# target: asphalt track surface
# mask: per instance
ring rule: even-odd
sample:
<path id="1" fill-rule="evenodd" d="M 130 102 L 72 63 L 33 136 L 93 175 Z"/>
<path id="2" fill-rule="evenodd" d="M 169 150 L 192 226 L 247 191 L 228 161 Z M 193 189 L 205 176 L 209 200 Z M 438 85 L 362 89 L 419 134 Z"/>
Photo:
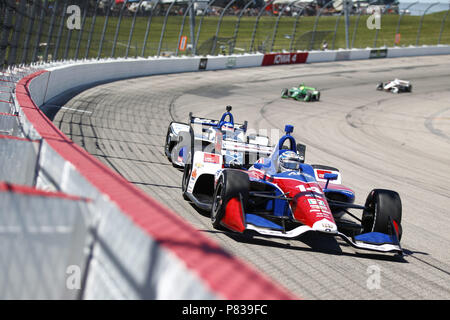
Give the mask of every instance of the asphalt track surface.
<path id="1" fill-rule="evenodd" d="M 54 123 L 75 142 L 151 196 L 168 206 L 199 230 L 214 239 L 226 249 L 265 273 L 300 297 L 307 299 L 450 299 L 450 56 L 421 57 L 279 66 L 153 76 L 109 83 L 88 89 L 69 100 L 54 118 Z M 164 155 L 164 143 L 168 125 L 173 120 L 185 122 L 190 111 L 199 116 L 219 118 L 227 105 L 232 105 L 235 122 L 249 121 L 249 127 L 259 130 L 283 129 L 286 123 L 295 125 L 294 138 L 307 145 L 306 162 L 335 166 L 341 170 L 344 184 L 356 192 L 356 202 L 363 204 L 368 193 L 375 187 L 399 191 L 403 206 L 403 232 L 402 245 L 407 256 L 395 257 L 391 254 L 370 253 L 354 249 L 339 239 L 306 233 L 298 240 L 251 238 L 212 229 L 209 217 L 200 213 L 189 203 L 183 200 L 180 189 L 182 173 L 171 165 Z M 301 81 L 321 89 L 321 102 L 307 103 L 280 99 L 281 88 L 298 85 Z M 413 93 L 395 94 L 375 91 L 376 84 L 396 77 L 413 81 Z"/>

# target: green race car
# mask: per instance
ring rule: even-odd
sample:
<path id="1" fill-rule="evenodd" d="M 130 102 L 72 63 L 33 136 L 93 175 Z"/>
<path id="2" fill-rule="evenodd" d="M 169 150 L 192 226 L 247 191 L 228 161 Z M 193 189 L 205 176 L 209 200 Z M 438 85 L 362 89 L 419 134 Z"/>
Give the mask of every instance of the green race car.
<path id="1" fill-rule="evenodd" d="M 305 86 L 304 84 L 300 84 L 298 87 L 294 87 L 290 89 L 284 88 L 282 91 L 282 98 L 292 98 L 296 100 L 302 100 L 307 102 L 310 101 L 319 101 L 320 99 L 320 91 L 315 88 Z"/>

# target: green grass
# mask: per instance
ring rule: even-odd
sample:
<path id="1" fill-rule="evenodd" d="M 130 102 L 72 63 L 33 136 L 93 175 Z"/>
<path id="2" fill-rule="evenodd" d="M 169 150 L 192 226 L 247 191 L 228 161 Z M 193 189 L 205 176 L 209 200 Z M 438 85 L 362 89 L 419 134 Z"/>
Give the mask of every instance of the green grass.
<path id="1" fill-rule="evenodd" d="M 310 46 L 310 35 L 317 17 L 282 17 L 279 22 L 276 34 L 274 33 L 277 17 L 261 17 L 254 38 L 253 51 L 270 51 L 319 49 L 323 40 L 319 34 L 326 35 L 329 49 L 346 48 L 344 17 L 334 16 L 323 16 L 318 20 L 316 41 Z M 350 16 L 349 41 L 350 47 L 357 48 L 394 46 L 395 33 L 399 16 L 395 15 L 382 16 L 380 31 L 369 30 L 366 25 L 367 16 Z M 94 25 L 91 17 L 87 17 L 81 37 L 78 58 L 111 57 L 118 17 L 109 17 L 101 50 L 100 45 L 106 17 L 97 16 Z M 56 25 L 50 37 L 48 38 L 50 17 L 46 17 L 43 26 L 43 34 L 39 42 L 49 42 L 50 46 L 48 51 L 52 59 L 75 58 L 75 50 L 80 34 L 79 29 L 71 32 L 63 25 L 60 41 L 57 49 L 60 18 L 56 19 Z M 169 16 L 167 26 L 161 43 L 160 54 L 176 54 L 183 16 Z M 434 45 L 438 42 L 444 11 L 425 16 L 418 45 Z M 250 52 L 252 36 L 255 24 L 256 17 L 242 17 L 236 37 L 234 54 Z M 211 52 L 212 38 L 216 33 L 218 17 L 205 17 L 202 23 L 198 44 L 199 54 L 207 54 Z M 219 53 L 222 45 L 225 53 L 230 54 L 230 39 L 234 39 L 237 16 L 226 16 L 222 21 L 218 35 L 219 39 L 215 53 Z M 415 45 L 421 16 L 403 16 L 400 29 L 401 39 L 400 46 Z M 138 17 L 130 43 L 128 57 L 141 56 L 148 17 Z M 145 56 L 157 56 L 164 17 L 153 17 L 145 49 Z M 132 21 L 132 17 L 123 17 L 120 27 L 114 57 L 125 57 Z M 29 21 L 25 21 L 18 41 L 19 45 L 16 56 L 16 63 L 20 63 L 24 52 L 23 45 Z M 26 62 L 30 62 L 37 38 L 38 22 L 35 22 L 30 39 Z M 450 44 L 450 16 L 445 23 L 440 44 Z M 190 43 L 189 19 L 186 20 L 182 35 L 187 36 Z M 294 24 L 297 22 L 295 41 L 291 42 Z M 91 28 L 93 28 L 91 43 L 88 51 L 88 38 Z M 196 17 L 196 35 L 202 17 Z M 43 55 L 45 47 L 39 49 L 39 55 Z M 337 25 L 336 37 L 332 36 Z M 177 55 L 189 54 L 181 51 Z M 299 42 L 299 37 L 306 41 Z"/>

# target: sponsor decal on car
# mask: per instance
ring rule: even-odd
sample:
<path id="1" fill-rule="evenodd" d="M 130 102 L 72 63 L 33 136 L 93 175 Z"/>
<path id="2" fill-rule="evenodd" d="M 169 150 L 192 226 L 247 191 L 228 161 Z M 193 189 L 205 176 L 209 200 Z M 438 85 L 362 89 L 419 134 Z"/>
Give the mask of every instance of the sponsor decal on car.
<path id="1" fill-rule="evenodd" d="M 317 170 L 317 177 L 321 179 L 324 179 L 324 175 L 327 173 L 332 173 L 332 171 L 322 170 Z"/>
<path id="2" fill-rule="evenodd" d="M 220 161 L 220 156 L 216 154 L 206 153 L 204 155 L 204 162 L 207 163 L 213 163 L 218 164 Z"/>

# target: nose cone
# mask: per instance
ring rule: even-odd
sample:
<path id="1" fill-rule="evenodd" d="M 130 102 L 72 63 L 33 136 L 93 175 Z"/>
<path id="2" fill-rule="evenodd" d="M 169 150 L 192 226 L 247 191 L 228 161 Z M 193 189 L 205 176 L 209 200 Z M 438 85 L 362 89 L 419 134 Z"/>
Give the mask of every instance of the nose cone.
<path id="1" fill-rule="evenodd" d="M 316 231 L 332 234 L 336 234 L 338 232 L 336 224 L 327 219 L 323 219 L 314 223 L 312 227 L 313 230 Z"/>

